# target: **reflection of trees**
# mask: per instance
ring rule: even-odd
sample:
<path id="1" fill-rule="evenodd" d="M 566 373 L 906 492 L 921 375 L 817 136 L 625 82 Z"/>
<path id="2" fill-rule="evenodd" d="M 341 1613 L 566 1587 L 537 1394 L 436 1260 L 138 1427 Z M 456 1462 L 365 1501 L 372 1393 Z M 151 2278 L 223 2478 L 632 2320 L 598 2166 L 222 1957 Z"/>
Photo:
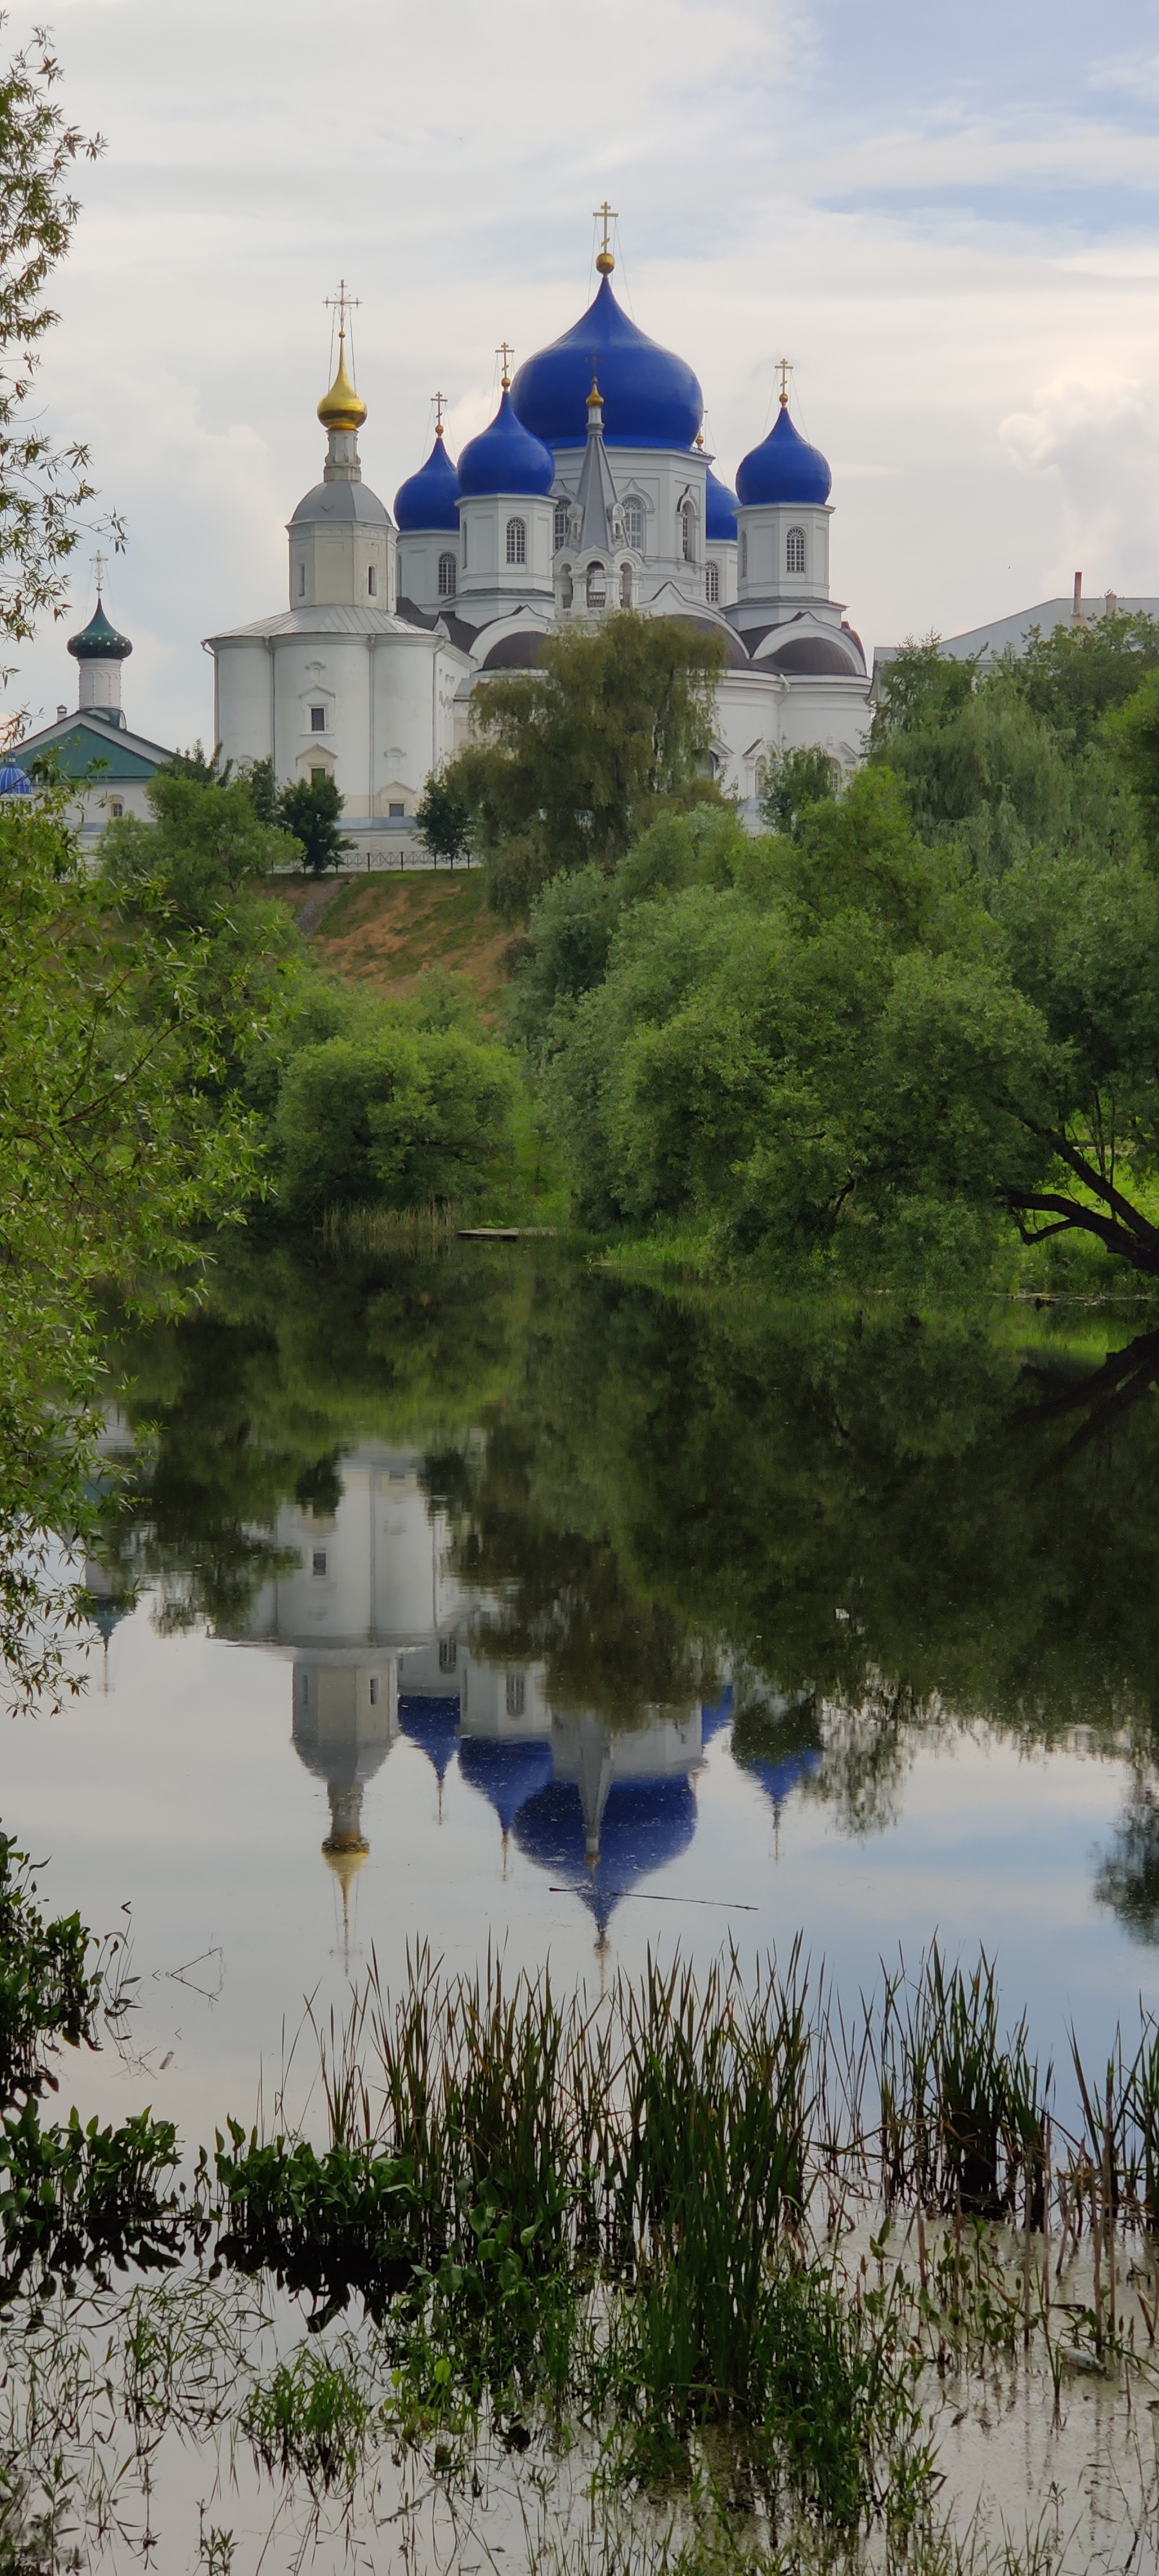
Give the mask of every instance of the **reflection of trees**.
<path id="1" fill-rule="evenodd" d="M 1130 1800 L 1116 1828 L 1113 1843 L 1097 1871 L 1094 1888 L 1096 1901 L 1112 1908 L 1134 1938 L 1150 1943 L 1159 1939 L 1159 1791 L 1154 1780 L 1136 1775 Z"/>
<path id="2" fill-rule="evenodd" d="M 111 1574 L 120 1566 L 161 1586 L 160 1626 L 174 1630 L 206 1620 L 228 1631 L 241 1629 L 261 1584 L 292 1562 L 270 1537 L 279 1507 L 290 1497 L 326 1518 L 340 1494 L 342 1451 L 364 1435 L 407 1443 L 420 1431 L 462 1436 L 480 1407 L 497 1399 L 510 1378 L 528 1293 L 526 1272 L 476 1257 L 336 1262 L 282 1250 L 226 1244 L 204 1304 L 177 1325 L 119 1334 L 110 1354 L 111 1382 L 124 1381 L 121 1405 L 140 1441 L 135 1472 L 108 1508 L 100 1538 L 99 1559 Z"/>
<path id="3" fill-rule="evenodd" d="M 425 1490 L 452 1519 L 456 1571 L 488 1599 L 480 1643 L 497 1658 L 544 1662 L 552 1699 L 628 1724 L 639 1711 L 716 1695 L 716 1666 L 736 1675 L 735 1747 L 742 1762 L 822 1755 L 805 1791 L 831 1800 L 847 1830 L 875 1830 L 894 1810 L 904 1769 L 925 1729 L 978 1718 L 1027 1743 L 1050 1743 L 1081 1722 L 1108 1751 L 1129 1744 L 1145 1779 L 1159 1759 L 1159 1469 L 1158 1334 L 1134 1335 L 1116 1352 L 1070 1344 L 1049 1316 L 908 1318 L 881 1300 L 865 1313 L 658 1294 L 554 1258 L 463 1246 L 437 1256 L 340 1263 L 247 1248 L 224 1259 L 205 1307 L 176 1328 L 123 1339 L 131 1422 L 155 1426 L 126 1505 L 110 1505 L 109 1548 L 144 1573 L 167 1575 L 179 1609 L 233 1627 L 268 1570 L 276 1510 L 286 1497 L 331 1512 L 345 1448 L 368 1433 L 423 1450 Z M 1151 1926 L 1155 1802 L 1138 1794 L 1099 1888 L 1142 1932 Z"/>

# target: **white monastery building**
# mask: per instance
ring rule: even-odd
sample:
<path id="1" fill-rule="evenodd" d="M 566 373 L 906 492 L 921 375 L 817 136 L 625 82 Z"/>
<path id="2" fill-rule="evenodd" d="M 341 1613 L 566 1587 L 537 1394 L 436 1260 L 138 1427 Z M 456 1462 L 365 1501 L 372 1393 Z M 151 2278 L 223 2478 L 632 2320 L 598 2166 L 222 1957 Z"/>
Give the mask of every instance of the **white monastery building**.
<path id="1" fill-rule="evenodd" d="M 430 456 L 396 493 L 393 515 L 363 481 L 358 439 L 367 411 L 347 372 L 343 306 L 336 380 L 318 408 L 328 445 L 321 481 L 300 501 L 289 523 L 289 600 L 285 610 L 206 640 L 215 665 L 214 739 L 235 763 L 272 758 L 279 785 L 320 772 L 337 780 L 354 846 L 367 857 L 408 826 L 429 773 L 467 741 L 472 707 L 490 672 L 534 667 L 551 632 L 628 607 L 722 634 L 729 659 L 718 689 L 713 767 L 723 789 L 746 804 L 761 796 L 768 759 L 786 746 L 823 745 L 843 772 L 861 758 L 870 687 L 861 643 L 829 589 L 830 466 L 793 425 L 785 376 L 773 431 L 742 460 L 735 495 L 715 477 L 702 435 L 703 393 L 691 366 L 640 332 L 615 300 L 606 216 L 599 289 L 583 318 L 510 377 L 504 348 L 500 407 L 490 425 L 451 461 L 439 415 Z"/>

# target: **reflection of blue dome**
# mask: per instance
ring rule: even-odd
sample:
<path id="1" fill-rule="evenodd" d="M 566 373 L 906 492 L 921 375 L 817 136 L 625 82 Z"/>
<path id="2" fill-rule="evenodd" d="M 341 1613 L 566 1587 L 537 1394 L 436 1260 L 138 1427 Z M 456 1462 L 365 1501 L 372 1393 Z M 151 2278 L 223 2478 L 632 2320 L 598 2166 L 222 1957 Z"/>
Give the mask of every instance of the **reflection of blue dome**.
<path id="1" fill-rule="evenodd" d="M 439 434 L 424 465 L 401 485 L 395 496 L 394 515 L 398 529 L 403 532 L 433 530 L 457 532 L 459 525 L 457 503 L 460 486 L 455 466 L 447 453 L 443 436 Z"/>
<path id="2" fill-rule="evenodd" d="M 737 537 L 736 511 L 737 503 L 736 497 L 708 468 L 706 472 L 706 538 L 708 542 L 736 541 Z"/>
<path id="3" fill-rule="evenodd" d="M 743 459 L 737 474 L 737 493 L 742 506 L 785 502 L 807 506 L 821 506 L 827 501 L 831 487 L 831 469 L 821 452 L 807 443 L 796 429 L 784 404 L 769 436 Z"/>
<path id="4" fill-rule="evenodd" d="M 602 1935 L 619 1896 L 631 1893 L 636 1881 L 676 1859 L 691 1843 L 695 1826 L 695 1798 L 688 1776 L 682 1773 L 668 1778 L 614 1781 L 609 1789 L 599 1831 L 599 1855 L 594 1870 L 589 1870 L 583 1809 L 578 1785 L 554 1780 L 519 1810 L 514 1827 L 514 1841 L 527 1858 L 574 1887 L 592 1911 Z"/>
<path id="5" fill-rule="evenodd" d="M 730 1682 L 725 1688 L 719 1701 L 714 1705 L 701 1704 L 701 1718 L 702 1743 L 706 1744 L 732 1719 L 734 1703 L 733 1687 Z"/>
<path id="6" fill-rule="evenodd" d="M 511 390 L 515 407 L 526 427 L 551 447 L 584 446 L 587 435 L 587 398 L 594 374 L 603 398 L 604 443 L 614 446 L 690 449 L 700 427 L 703 411 L 702 391 L 690 366 L 639 331 L 619 307 L 606 275 L 590 308 L 573 328 L 519 367 Z"/>
<path id="7" fill-rule="evenodd" d="M 757 1779 L 778 1812 L 793 1790 L 803 1778 L 814 1775 L 821 1769 L 822 1755 L 816 1748 L 804 1748 L 786 1755 L 777 1762 L 758 1758 L 742 1762 L 739 1767 Z"/>
<path id="8" fill-rule="evenodd" d="M 462 496 L 519 495 L 535 496 L 549 493 L 555 478 L 554 462 L 547 448 L 525 428 L 513 409 L 510 393 L 505 390 L 496 416 L 487 429 L 463 447 L 458 464 L 458 481 Z"/>
<path id="9" fill-rule="evenodd" d="M 490 1738 L 466 1737 L 459 1745 L 459 1769 L 462 1777 L 491 1802 L 506 1836 L 521 1808 L 552 1779 L 552 1759 L 550 1746 L 546 1740 L 514 1740 L 502 1742 Z"/>
<path id="10" fill-rule="evenodd" d="M 441 1785 L 453 1756 L 458 1737 L 459 1713 L 459 1697 L 434 1697 L 417 1694 L 399 1695 L 398 1712 L 400 1731 L 427 1754 L 436 1772 Z"/>

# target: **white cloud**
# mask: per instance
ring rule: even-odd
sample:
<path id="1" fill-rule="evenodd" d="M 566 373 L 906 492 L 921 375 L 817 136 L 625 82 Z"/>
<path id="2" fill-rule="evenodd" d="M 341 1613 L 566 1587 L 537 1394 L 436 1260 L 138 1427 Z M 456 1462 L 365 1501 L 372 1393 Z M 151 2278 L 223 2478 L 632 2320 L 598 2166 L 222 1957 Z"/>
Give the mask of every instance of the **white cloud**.
<path id="1" fill-rule="evenodd" d="M 1089 592 L 1113 589 L 1145 595 L 1159 591 L 1159 482 L 1155 471 L 1159 446 L 1159 400 L 1140 384 L 1064 374 L 1038 389 L 1028 410 L 1010 414 L 1000 428 L 1004 446 L 1029 475 L 1050 479 L 1058 492 L 1067 542 L 1059 563 L 1060 587 L 1070 587 L 1064 564 L 1081 566 Z"/>

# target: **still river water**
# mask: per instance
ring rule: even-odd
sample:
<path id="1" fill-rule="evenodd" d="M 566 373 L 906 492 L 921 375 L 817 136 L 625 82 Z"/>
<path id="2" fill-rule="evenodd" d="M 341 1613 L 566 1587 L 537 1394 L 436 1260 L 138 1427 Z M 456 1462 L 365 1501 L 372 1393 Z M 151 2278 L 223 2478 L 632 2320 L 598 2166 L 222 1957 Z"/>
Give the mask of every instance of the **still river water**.
<path id="1" fill-rule="evenodd" d="M 338 1264 L 229 1252 L 202 1313 L 113 1347 L 102 1537 L 87 1570 L 96 1619 L 88 1691 L 57 1716 L 15 1722 L 4 1738 L 4 1824 L 40 1859 L 42 1892 L 104 1931 L 130 1918 L 140 2001 L 129 2049 L 69 2067 L 84 2104 L 118 2116 L 148 2100 L 194 2139 L 276 2091 L 308 1996 L 325 2016 L 373 1956 L 388 1983 L 418 1940 L 458 1967 L 498 1947 L 511 1968 L 548 1962 L 562 1986 L 663 1954 L 804 1947 L 852 1997 L 898 1949 L 997 1957 L 1005 2003 L 1059 2065 L 1071 2021 L 1093 2056 L 1159 1997 L 1159 1415 L 1146 1317 L 1133 1309 L 994 1308 L 921 1320 L 892 1305 L 828 1313 L 629 1287 L 544 1248 L 456 1245 L 437 1254 Z"/>

